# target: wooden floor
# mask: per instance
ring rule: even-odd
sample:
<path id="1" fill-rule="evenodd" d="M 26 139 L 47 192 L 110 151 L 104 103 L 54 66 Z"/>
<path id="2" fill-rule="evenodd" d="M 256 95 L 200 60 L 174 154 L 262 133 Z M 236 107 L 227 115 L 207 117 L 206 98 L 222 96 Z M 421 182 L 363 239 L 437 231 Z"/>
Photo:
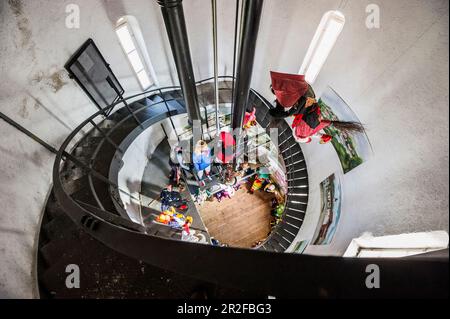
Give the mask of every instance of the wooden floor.
<path id="1" fill-rule="evenodd" d="M 230 199 L 224 199 L 219 203 L 216 199 L 212 202 L 208 201 L 198 208 L 205 224 L 211 236 L 223 243 L 233 247 L 247 248 L 251 248 L 254 243 L 266 238 L 271 230 L 270 225 L 271 217 L 270 213 L 271 209 L 271 200 L 274 195 L 261 191 L 256 191 L 253 195 L 248 193 L 247 185 L 245 185 Z"/>

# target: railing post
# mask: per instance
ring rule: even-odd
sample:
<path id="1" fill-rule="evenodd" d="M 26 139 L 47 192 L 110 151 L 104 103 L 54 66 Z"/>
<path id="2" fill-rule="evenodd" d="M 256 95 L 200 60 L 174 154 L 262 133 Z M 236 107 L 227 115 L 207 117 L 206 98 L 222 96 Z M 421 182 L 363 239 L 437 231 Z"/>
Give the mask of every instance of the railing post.
<path id="1" fill-rule="evenodd" d="M 161 89 L 159 89 L 159 91 L 161 99 L 163 99 L 165 105 L 169 116 L 169 119 L 171 123 L 171 125 L 177 137 L 178 142 L 180 142 L 180 139 L 175 126 L 173 122 L 172 117 L 170 113 L 170 109 Z"/>

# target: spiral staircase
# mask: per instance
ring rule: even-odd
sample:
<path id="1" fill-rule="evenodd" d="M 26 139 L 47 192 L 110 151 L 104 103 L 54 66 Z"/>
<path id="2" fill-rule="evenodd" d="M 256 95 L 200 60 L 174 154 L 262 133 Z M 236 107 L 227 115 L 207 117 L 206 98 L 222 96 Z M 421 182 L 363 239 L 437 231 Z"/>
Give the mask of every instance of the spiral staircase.
<path id="1" fill-rule="evenodd" d="M 38 248 L 38 280 L 42 298 L 239 298 L 266 298 L 271 295 L 278 298 L 383 297 L 417 297 L 449 294 L 444 280 L 448 278 L 448 260 L 425 256 L 395 260 L 387 259 L 346 259 L 338 257 L 322 257 L 285 253 L 293 243 L 304 221 L 308 203 L 309 187 L 307 167 L 301 147 L 295 140 L 287 122 L 273 120 L 268 111 L 273 107 L 262 95 L 250 88 L 256 42 L 263 0 L 245 1 L 242 9 L 240 45 L 235 77 L 218 77 L 215 59 L 215 77 L 194 83 L 194 79 L 181 0 L 157 0 L 161 7 L 181 86 L 152 89 L 143 93 L 121 99 L 95 113 L 78 126 L 65 140 L 57 152 L 53 170 L 53 189 L 48 201 L 42 222 Z M 285 209 L 280 222 L 261 245 L 254 249 L 241 249 L 180 241 L 180 232 L 159 224 L 141 224 L 131 221 L 120 195 L 125 192 L 110 175 L 112 164 L 120 167 L 121 155 L 140 134 L 160 121 L 185 114 L 191 119 L 204 112 L 203 123 L 208 127 L 207 107 L 216 103 L 233 104 L 231 129 L 242 128 L 242 119 L 249 106 L 255 106 L 258 125 L 267 130 L 276 125 L 278 132 L 279 161 L 284 170 L 287 192 Z M 371 290 L 364 286 L 367 266 L 373 264 L 379 266 L 383 273 L 383 290 Z M 81 272 L 81 289 L 68 289 L 65 284 L 67 265 L 77 264 Z M 236 30 L 235 43 L 239 38 Z"/>
<path id="2" fill-rule="evenodd" d="M 151 240 L 153 235 L 167 240 L 180 238 L 180 232 L 169 227 L 155 224 L 150 227 L 145 227 L 126 218 L 126 213 L 119 195 L 120 190 L 108 178 L 111 163 L 119 153 L 124 152 L 123 143 L 129 136 L 142 131 L 165 118 L 185 113 L 184 101 L 179 88 L 168 88 L 156 92 L 152 91 L 130 98 L 139 100 L 129 104 L 132 114 L 126 107 L 110 106 L 117 110 L 98 122 L 103 113 L 99 112 L 87 120 L 67 139 L 64 145 L 75 144 L 70 154 L 60 149 L 61 155 L 55 164 L 54 187 L 62 186 L 59 190 L 63 195 L 63 200 L 69 201 L 82 214 L 76 214 L 82 229 L 65 214 L 66 209 L 57 200 L 58 195 L 53 191 L 47 205 L 43 221 L 39 244 L 39 281 L 42 294 L 49 297 L 56 295 L 55 280 L 65 274 L 61 267 L 68 264 L 70 259 L 85 258 L 89 252 L 95 253 L 97 244 L 85 232 L 95 232 L 105 222 L 128 231 L 141 234 Z M 284 121 L 277 123 L 279 130 L 278 145 L 286 172 L 289 189 L 286 208 L 281 221 L 258 249 L 273 252 L 283 252 L 291 245 L 302 224 L 305 215 L 308 195 L 308 182 L 306 166 L 300 147 L 293 138 L 289 127 Z M 256 107 L 258 123 L 264 128 L 269 129 L 269 124 L 273 122 L 268 112 L 272 105 L 256 92 L 252 91 L 248 102 Z M 197 87 L 202 110 L 214 103 L 214 88 L 210 79 L 198 83 Z M 231 92 L 232 82 L 223 76 L 220 86 L 219 94 L 221 103 L 231 103 Z M 79 133 L 86 132 L 76 143 L 71 141 Z"/>

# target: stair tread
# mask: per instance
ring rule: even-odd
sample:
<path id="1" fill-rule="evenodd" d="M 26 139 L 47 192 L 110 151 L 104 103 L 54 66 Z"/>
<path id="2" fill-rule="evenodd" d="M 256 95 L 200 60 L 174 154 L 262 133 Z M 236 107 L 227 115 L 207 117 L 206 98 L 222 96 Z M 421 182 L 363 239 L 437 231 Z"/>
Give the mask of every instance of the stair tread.
<path id="1" fill-rule="evenodd" d="M 76 224 L 66 215 L 64 214 L 55 218 L 54 218 L 44 225 L 42 225 L 42 229 L 43 229 L 46 235 L 46 236 L 50 241 L 59 238 L 58 236 L 60 236 L 62 231 L 63 232 L 69 232 L 74 230 L 78 228 L 77 227 Z"/>

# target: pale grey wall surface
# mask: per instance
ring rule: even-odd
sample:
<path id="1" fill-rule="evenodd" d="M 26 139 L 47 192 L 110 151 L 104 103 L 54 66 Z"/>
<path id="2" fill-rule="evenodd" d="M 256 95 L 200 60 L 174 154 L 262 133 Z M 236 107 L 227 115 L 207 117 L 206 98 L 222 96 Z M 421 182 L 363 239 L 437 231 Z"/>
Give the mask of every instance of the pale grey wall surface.
<path id="1" fill-rule="evenodd" d="M 297 73 L 323 13 L 329 10 L 340 9 L 348 22 L 314 86 L 318 94 L 329 84 L 345 99 L 365 124 L 375 152 L 374 158 L 344 177 L 344 202 L 342 219 L 331 246 L 309 248 L 306 253 L 342 255 L 351 239 L 368 230 L 379 235 L 415 231 L 448 229 L 448 2 L 444 0 L 265 0 L 252 86 L 269 98 L 269 70 Z M 178 80 L 158 5 L 152 0 L 32 0 L 0 0 L 0 71 L 2 78 L 0 89 L 0 110 L 56 147 L 84 119 L 97 110 L 85 95 L 66 75 L 63 66 L 70 56 L 87 38 L 92 37 L 129 94 L 140 91 L 139 86 L 115 36 L 114 26 L 119 16 L 133 14 L 139 21 L 155 71 L 161 86 L 177 84 Z M 36 298 L 34 268 L 36 238 L 41 214 L 50 185 L 53 156 L 44 149 L 3 122 L 0 122 L 2 139 L 0 165 L 1 174 L 0 197 L 3 209 L 0 215 L 0 297 Z M 184 4 L 196 79 L 212 76 L 210 0 L 185 0 Z M 302 234 L 306 239 L 314 231 L 318 217 L 318 185 L 324 178 L 340 169 L 336 154 L 331 146 L 308 145 L 304 149 L 308 161 L 311 187 L 311 201 Z M 234 15 L 234 0 L 219 0 L 220 73 L 232 74 L 232 62 Z M 365 26 L 365 6 L 373 1 L 381 6 L 381 30 L 368 30 Z M 81 11 L 81 28 L 69 30 L 65 26 L 65 8 L 68 3 L 79 4 Z"/>

